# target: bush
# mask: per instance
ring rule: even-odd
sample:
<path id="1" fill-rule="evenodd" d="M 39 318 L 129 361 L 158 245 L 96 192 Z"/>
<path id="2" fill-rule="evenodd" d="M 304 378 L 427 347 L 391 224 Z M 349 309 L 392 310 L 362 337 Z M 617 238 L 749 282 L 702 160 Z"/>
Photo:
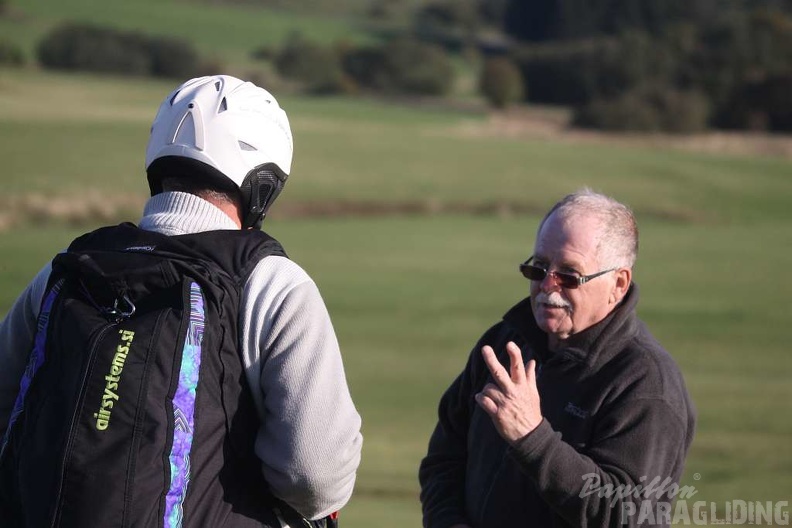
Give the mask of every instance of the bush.
<path id="1" fill-rule="evenodd" d="M 332 93 L 341 91 L 343 74 L 339 58 L 334 50 L 305 40 L 300 37 L 291 39 L 278 53 L 274 62 L 277 71 L 284 77 L 301 82 L 305 89 L 311 93 Z"/>
<path id="2" fill-rule="evenodd" d="M 21 49 L 13 43 L 0 38 L 0 64 L 10 66 L 21 66 L 25 64 L 25 57 Z"/>
<path id="3" fill-rule="evenodd" d="M 669 26 L 686 20 L 700 27 L 733 5 L 760 3 L 756 0 L 743 1 L 703 0 L 614 0 L 602 1 L 580 0 L 507 0 L 504 13 L 504 30 L 518 40 L 536 42 L 572 38 L 585 38 L 606 35 L 617 35 L 629 31 L 637 30 L 659 36 Z"/>
<path id="4" fill-rule="evenodd" d="M 682 91 L 664 86 L 653 85 L 636 88 L 617 98 L 611 99 L 598 99 L 577 109 L 572 122 L 578 126 L 614 131 L 667 132 L 674 133 L 689 133 L 698 132 L 706 129 L 709 117 L 709 105 L 705 97 L 698 92 Z"/>
<path id="5" fill-rule="evenodd" d="M 564 105 L 576 105 L 586 104 L 596 99 L 613 99 L 641 84 L 670 82 L 675 73 L 676 59 L 667 43 L 640 32 L 630 32 L 615 38 L 611 37 L 587 40 L 526 46 L 514 53 L 514 58 L 522 72 L 525 84 L 530 87 L 529 99 L 533 102 Z"/>
<path id="6" fill-rule="evenodd" d="M 168 37 L 151 37 L 147 43 L 147 49 L 150 60 L 150 74 L 157 77 L 187 79 L 196 75 L 201 67 L 199 56 L 193 46 L 185 41 Z"/>
<path id="7" fill-rule="evenodd" d="M 160 37 L 150 37 L 137 33 L 81 24 L 68 23 L 57 27 L 43 38 L 37 47 L 37 57 L 43 67 L 62 70 L 72 70 L 133 75 L 183 78 L 192 76 L 199 68 L 198 56 L 190 44 L 176 39 Z"/>
<path id="8" fill-rule="evenodd" d="M 435 29 L 454 29 L 469 30 L 477 25 L 477 6 L 472 2 L 468 0 L 433 0 L 418 9 L 414 17 L 414 24 L 418 27 L 428 30 Z"/>
<path id="9" fill-rule="evenodd" d="M 789 96 L 792 91 L 792 74 L 774 76 L 760 81 L 747 82 L 738 88 L 728 102 L 721 108 L 716 117 L 715 121 L 717 125 L 722 127 L 765 131 L 784 132 L 792 131 L 792 100 Z"/>
<path id="10" fill-rule="evenodd" d="M 695 44 L 685 61 L 681 76 L 683 81 L 700 88 L 707 93 L 715 105 L 719 107 L 729 104 L 729 99 L 747 84 L 758 80 L 786 74 L 792 70 L 792 19 L 780 12 L 759 9 L 746 15 L 725 17 L 698 32 Z"/>
<path id="11" fill-rule="evenodd" d="M 380 21 L 384 21 L 401 18 L 405 12 L 411 7 L 404 4 L 404 2 L 400 0 L 373 0 L 368 3 L 368 7 L 366 10 L 366 16 L 372 19 Z"/>
<path id="12" fill-rule="evenodd" d="M 448 93 L 453 85 L 454 77 L 454 69 L 448 56 L 441 48 L 410 39 L 397 39 L 386 44 L 383 50 L 386 69 L 389 77 L 389 83 L 385 90 L 408 94 L 441 95 Z"/>
<path id="13" fill-rule="evenodd" d="M 345 74 L 361 87 L 374 90 L 381 91 L 387 87 L 389 75 L 382 47 L 364 47 L 347 50 L 342 56 L 342 68 Z"/>
<path id="14" fill-rule="evenodd" d="M 54 29 L 42 39 L 37 48 L 38 59 L 43 67 L 53 69 L 121 73 L 143 75 L 149 71 L 148 58 L 139 38 L 127 33 L 121 33 L 93 26 L 74 24 L 65 24 Z"/>
<path id="15" fill-rule="evenodd" d="M 441 48 L 412 39 L 397 39 L 379 47 L 367 47 L 348 50 L 343 54 L 342 63 L 344 73 L 362 88 L 385 93 L 408 95 L 443 95 L 449 92 L 454 82 L 455 73 L 449 57 Z"/>
<path id="16" fill-rule="evenodd" d="M 512 60 L 506 57 L 488 57 L 484 63 L 479 81 L 479 89 L 491 105 L 497 108 L 503 108 L 524 98 L 525 91 L 521 73 Z"/>
<path id="17" fill-rule="evenodd" d="M 506 16 L 506 12 L 510 0 L 481 0 L 477 6 L 477 13 L 483 23 L 487 25 L 502 26 Z"/>
<path id="18" fill-rule="evenodd" d="M 397 39 L 389 42 L 379 49 L 370 50 L 363 55 L 373 70 L 354 80 L 361 84 L 386 93 L 414 95 L 443 95 L 449 92 L 454 83 L 454 70 L 448 55 L 439 47 L 411 39 Z M 367 79 L 373 84 L 367 84 Z"/>
<path id="19" fill-rule="evenodd" d="M 260 61 L 269 61 L 274 59 L 277 55 L 277 50 L 271 46 L 267 45 L 263 45 L 256 48 L 252 51 L 250 55 L 252 59 Z"/>

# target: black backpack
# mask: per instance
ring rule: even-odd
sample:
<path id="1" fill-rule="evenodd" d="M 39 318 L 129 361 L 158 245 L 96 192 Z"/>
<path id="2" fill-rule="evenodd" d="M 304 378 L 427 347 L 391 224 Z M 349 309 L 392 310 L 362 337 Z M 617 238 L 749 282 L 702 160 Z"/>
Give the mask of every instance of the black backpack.
<path id="1" fill-rule="evenodd" d="M 279 243 L 261 231 L 218 231 L 169 237 L 124 224 L 95 231 L 75 240 L 66 251 L 56 257 L 39 316 L 37 335 L 0 454 L 0 518 L 4 527 L 281 527 L 278 516 L 292 526 L 325 526 L 324 522 L 308 522 L 270 493 L 253 450 L 258 419 L 238 351 L 238 299 L 245 280 L 262 257 L 285 254 Z"/>

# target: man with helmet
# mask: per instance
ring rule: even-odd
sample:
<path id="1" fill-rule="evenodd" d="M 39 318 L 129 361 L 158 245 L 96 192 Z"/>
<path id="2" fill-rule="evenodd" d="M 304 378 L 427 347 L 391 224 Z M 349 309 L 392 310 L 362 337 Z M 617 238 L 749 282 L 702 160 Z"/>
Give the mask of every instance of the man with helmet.
<path id="1" fill-rule="evenodd" d="M 143 243 L 127 243 L 112 251 L 143 260 L 167 247 L 157 258 L 179 257 L 179 269 L 208 270 L 198 281 L 207 292 L 218 286 L 218 313 L 224 318 L 218 331 L 207 323 L 205 345 L 210 342 L 235 349 L 238 366 L 223 363 L 217 374 L 222 378 L 212 408 L 200 407 L 205 400 L 195 400 L 195 423 L 217 411 L 225 412 L 216 430 L 250 430 L 250 442 L 263 485 L 254 484 L 269 497 L 238 489 L 244 480 L 221 470 L 213 477 L 187 460 L 186 486 L 170 518 L 165 514 L 166 526 L 285 526 L 333 516 L 350 499 L 362 448 L 361 421 L 349 394 L 339 348 L 327 310 L 314 281 L 295 263 L 287 258 L 275 241 L 257 229 L 283 187 L 292 167 L 292 138 L 288 118 L 269 91 L 227 75 L 190 79 L 165 98 L 154 120 L 146 152 L 146 168 L 151 194 L 137 227 L 126 224 L 86 239 L 82 246 L 74 241 L 76 266 L 116 244 L 115 238 L 129 236 Z M 21 294 L 0 326 L 0 447 L 14 444 L 16 418 L 35 413 L 26 407 L 25 397 L 43 390 L 35 372 L 46 373 L 46 364 L 34 366 L 33 357 L 41 339 L 53 339 L 45 330 L 50 312 L 43 316 L 56 268 L 49 262 Z M 107 324 L 132 321 L 147 305 L 119 295 L 110 311 L 116 317 Z M 133 354 L 114 357 L 107 383 L 132 385 Z M 236 426 L 243 414 L 229 413 L 227 398 L 236 390 L 228 380 L 243 386 L 238 400 L 249 399 L 254 425 Z M 103 427 L 111 429 L 123 420 L 118 396 L 111 391 L 116 407 L 93 415 Z M 216 457 L 222 458 L 243 442 L 228 432 L 219 445 Z M 66 525 L 63 498 L 49 515 L 53 525 Z M 201 497 L 190 499 L 191 478 L 209 480 Z M 256 513 L 265 501 L 279 521 L 271 523 Z M 25 497 L 18 490 L 3 497 L 3 490 L 14 486 L 0 487 L 0 517 L 10 497 Z M 120 328 L 121 338 L 130 340 L 132 352 L 141 340 Z M 197 382 L 198 392 L 211 374 L 202 370 Z M 225 509 L 204 504 L 213 500 L 232 503 Z M 84 437 L 69 436 L 69 451 Z M 60 489 L 70 486 L 62 468 Z M 177 420 L 164 428 L 175 431 L 183 423 Z M 201 519 L 189 507 L 200 504 L 194 511 L 209 512 Z M 5 474 L 5 484 L 22 476 Z M 149 525 L 126 516 L 133 525 Z M 159 338 L 151 338 L 154 355 Z M 165 448 L 176 446 L 175 435 Z M 0 450 L 0 474 L 5 470 Z M 202 307 L 189 316 L 203 315 Z M 171 458 L 170 471 L 179 466 Z M 144 433 L 137 442 L 149 441 Z M 124 501 L 135 501 L 128 492 Z M 104 241 L 97 251 L 95 240 Z M 234 382 L 235 367 L 241 373 Z"/>

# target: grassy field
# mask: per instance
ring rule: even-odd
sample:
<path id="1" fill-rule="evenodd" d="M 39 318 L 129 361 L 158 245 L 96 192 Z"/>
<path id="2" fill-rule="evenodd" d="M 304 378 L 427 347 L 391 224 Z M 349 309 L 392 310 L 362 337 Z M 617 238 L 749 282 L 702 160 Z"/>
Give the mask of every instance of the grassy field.
<path id="1" fill-rule="evenodd" d="M 297 32 L 316 42 L 329 43 L 341 40 L 364 41 L 371 39 L 370 35 L 352 19 L 315 10 L 301 13 L 257 7 L 251 5 L 198 2 L 139 0 L 128 2 L 121 0 L 71 0 L 60 2 L 49 0 L 10 0 L 11 17 L 0 17 L 0 34 L 20 44 L 31 59 L 38 42 L 44 34 L 63 20 L 86 22 L 103 26 L 138 31 L 153 35 L 165 35 L 182 38 L 194 43 L 199 51 L 207 58 L 217 59 L 232 65 L 249 64 L 248 57 L 253 50 L 263 45 L 277 45 L 292 33 Z"/>
<path id="2" fill-rule="evenodd" d="M 296 157 L 292 177 L 267 227 L 317 281 L 331 312 L 343 350 L 352 393 L 364 419 L 364 457 L 355 496 L 342 515 L 344 526 L 420 526 L 416 470 L 434 423 L 437 399 L 460 369 L 478 336 L 528 291 L 515 266 L 530 254 L 538 215 L 563 194 L 585 184 L 618 197 L 635 207 L 643 235 L 636 279 L 641 288 L 640 314 L 680 364 L 699 412 L 699 426 L 683 482 L 700 490 L 695 500 L 788 500 L 792 485 L 792 383 L 792 362 L 784 335 L 792 313 L 792 280 L 787 277 L 792 261 L 792 163 L 781 159 L 710 155 L 663 150 L 497 138 L 486 134 L 486 117 L 424 108 L 406 108 L 352 100 L 281 98 L 294 123 Z M 33 71 L 0 71 L 0 156 L 3 160 L 1 205 L 9 226 L 19 217 L 26 222 L 0 231 L 0 315 L 49 256 L 99 220 L 87 216 L 79 226 L 67 226 L 59 215 L 30 211 L 31 196 L 81 205 L 86 188 L 132 216 L 146 194 L 141 163 L 149 124 L 159 100 L 172 88 L 169 83 L 44 74 Z M 295 218 L 277 211 L 331 204 L 368 204 L 374 208 L 419 203 L 428 214 L 364 217 Z M 490 205 L 501 214 L 471 214 Z"/>

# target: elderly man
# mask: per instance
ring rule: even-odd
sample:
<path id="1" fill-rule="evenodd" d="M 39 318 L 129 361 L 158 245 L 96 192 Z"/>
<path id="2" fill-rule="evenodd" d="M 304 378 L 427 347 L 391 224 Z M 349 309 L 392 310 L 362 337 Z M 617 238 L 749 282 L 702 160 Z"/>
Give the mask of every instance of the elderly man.
<path id="1" fill-rule="evenodd" d="M 421 497 L 425 528 L 502 527 L 670 525 L 671 504 L 694 433 L 695 413 L 677 365 L 637 317 L 638 287 L 631 279 L 638 246 L 638 230 L 630 209 L 609 197 L 585 189 L 562 199 L 550 211 L 540 224 L 533 256 L 520 266 L 521 274 L 530 281 L 530 297 L 515 305 L 476 345 L 465 368 L 440 399 L 439 420 L 420 468 Z"/>

